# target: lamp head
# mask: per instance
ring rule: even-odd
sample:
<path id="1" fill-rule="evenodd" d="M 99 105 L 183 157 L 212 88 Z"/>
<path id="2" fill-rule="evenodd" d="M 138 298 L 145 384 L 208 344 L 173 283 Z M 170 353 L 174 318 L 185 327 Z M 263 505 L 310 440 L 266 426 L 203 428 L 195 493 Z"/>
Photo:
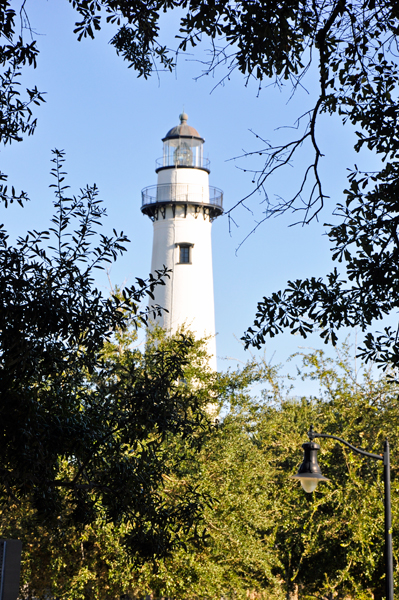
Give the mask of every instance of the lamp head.
<path id="1" fill-rule="evenodd" d="M 315 490 L 319 481 L 328 481 L 328 479 L 322 475 L 320 467 L 317 460 L 317 453 L 321 446 L 312 441 L 311 441 L 303 444 L 304 454 L 303 462 L 299 468 L 298 473 L 291 478 L 299 479 L 305 492 L 310 493 Z"/>

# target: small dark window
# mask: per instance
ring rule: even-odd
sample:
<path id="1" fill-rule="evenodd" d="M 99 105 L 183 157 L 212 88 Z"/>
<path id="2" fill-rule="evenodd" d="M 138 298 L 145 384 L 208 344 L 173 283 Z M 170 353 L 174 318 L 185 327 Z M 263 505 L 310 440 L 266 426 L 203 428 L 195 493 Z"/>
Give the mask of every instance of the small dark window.
<path id="1" fill-rule="evenodd" d="M 180 263 L 186 263 L 186 264 L 191 262 L 191 258 L 190 253 L 191 255 L 191 249 L 189 245 L 180 245 L 179 248 L 180 249 L 179 260 Z"/>
<path id="2" fill-rule="evenodd" d="M 179 243 L 174 244 L 178 249 L 179 254 L 178 255 L 178 263 L 176 264 L 191 264 L 192 262 L 192 249 L 194 245 L 194 244 L 187 242 L 183 242 Z"/>

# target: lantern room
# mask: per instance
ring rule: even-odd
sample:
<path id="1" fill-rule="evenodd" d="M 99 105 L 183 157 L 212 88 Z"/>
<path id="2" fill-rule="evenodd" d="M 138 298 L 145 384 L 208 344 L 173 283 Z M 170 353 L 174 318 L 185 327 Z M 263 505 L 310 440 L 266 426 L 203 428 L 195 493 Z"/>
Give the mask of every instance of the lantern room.
<path id="1" fill-rule="evenodd" d="M 163 141 L 163 157 L 157 160 L 157 172 L 162 169 L 169 168 L 196 168 L 203 169 L 209 172 L 209 161 L 203 158 L 203 148 L 204 140 L 199 134 L 196 129 L 186 124 L 188 117 L 186 113 L 183 113 L 179 116 L 180 120 L 180 125 L 176 126 L 169 130 Z"/>

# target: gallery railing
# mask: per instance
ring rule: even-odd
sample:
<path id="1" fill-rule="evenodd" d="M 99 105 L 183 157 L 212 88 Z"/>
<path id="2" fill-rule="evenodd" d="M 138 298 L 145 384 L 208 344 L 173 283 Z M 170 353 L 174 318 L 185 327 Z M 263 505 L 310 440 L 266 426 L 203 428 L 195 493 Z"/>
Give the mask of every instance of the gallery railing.
<path id="1" fill-rule="evenodd" d="M 207 204 L 223 209 L 223 191 L 215 187 L 209 186 L 203 186 L 196 184 L 171 183 L 173 184 L 161 184 L 148 187 L 142 190 L 142 207 L 157 203 L 163 204 L 176 202 L 176 203 Z"/>

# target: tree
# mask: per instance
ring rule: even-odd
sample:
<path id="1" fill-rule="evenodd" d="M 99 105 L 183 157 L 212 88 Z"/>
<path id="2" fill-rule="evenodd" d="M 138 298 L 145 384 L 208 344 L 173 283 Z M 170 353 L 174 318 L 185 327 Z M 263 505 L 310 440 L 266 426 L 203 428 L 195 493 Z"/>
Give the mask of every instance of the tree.
<path id="1" fill-rule="evenodd" d="M 107 390 L 109 402 L 97 402 L 98 417 L 92 415 L 81 443 L 89 444 L 100 428 L 99 422 L 107 420 L 101 427 L 107 436 L 105 444 L 95 437 L 96 457 L 92 458 L 88 447 L 83 477 L 76 478 L 82 468 L 76 462 L 84 459 L 79 448 L 76 457 L 59 457 L 58 482 L 76 481 L 76 492 L 86 489 L 95 508 L 91 515 L 82 501 L 78 516 L 74 506 L 74 486 L 57 515 L 47 514 L 39 520 L 36 505 L 29 493 L 10 500 L 10 506 L 0 509 L 0 521 L 3 534 L 24 540 L 21 597 L 48 597 L 49 593 L 59 598 L 109 598 L 133 591 L 141 584 L 140 573 L 144 570 L 148 578 L 158 560 L 189 540 L 194 547 L 203 543 L 203 506 L 211 502 L 209 494 L 199 491 L 197 485 L 174 479 L 180 463 L 194 460 L 210 427 L 204 411 L 213 393 L 215 375 L 209 369 L 204 345 L 194 340 L 190 334 L 178 334 L 169 340 L 162 331 L 153 330 L 144 351 L 137 348 L 137 336 L 130 316 L 130 328 L 120 328 L 101 348 L 104 366 L 87 377 L 93 394 L 100 387 Z M 65 421 L 58 424 L 58 433 L 67 427 L 68 443 L 76 445 L 74 425 L 76 417 L 72 408 Z M 82 422 L 87 418 L 84 402 L 88 395 L 80 390 Z M 85 521 L 81 520 L 83 508 L 86 513 Z M 63 451 L 59 443 L 54 452 Z M 98 479 L 105 481 L 99 490 Z"/>
<path id="2" fill-rule="evenodd" d="M 275 170 L 289 163 L 299 148 L 309 141 L 313 149 L 314 159 L 306 170 L 302 184 L 294 197 L 268 208 L 268 216 L 290 209 L 305 211 L 303 221 L 308 222 L 318 213 L 325 199 L 318 168 L 322 155 L 317 141 L 316 124 L 319 113 L 336 113 L 359 129 L 355 151 L 365 146 L 385 159 L 394 159 L 397 148 L 395 126 L 398 110 L 395 91 L 399 75 L 395 58 L 399 12 L 397 6 L 385 0 L 370 0 L 313 2 L 285 0 L 279 3 L 242 0 L 232 4 L 225 0 L 216 0 L 210 3 L 193 0 L 159 0 L 145 4 L 132 0 L 125 2 L 114 0 L 69 0 L 82 19 L 76 23 L 77 38 L 94 37 L 105 21 L 120 27 L 111 42 L 118 52 L 140 76 L 149 77 L 159 59 L 161 67 L 173 68 L 174 52 L 159 44 L 161 12 L 182 9 L 179 29 L 176 33 L 177 43 L 176 54 L 207 40 L 212 43 L 209 61 L 205 63 L 206 72 L 227 68 L 226 79 L 236 68 L 248 79 L 254 77 L 261 84 L 265 78 L 278 86 L 289 84 L 295 88 L 303 84 L 311 63 L 316 62 L 319 86 L 313 107 L 299 118 L 298 125 L 304 123 L 303 134 L 283 147 L 266 146 L 262 151 L 266 158 L 265 166 L 258 175 L 256 190 L 261 189 Z M 309 200 L 304 197 L 305 183 L 313 176 Z M 383 181 L 389 182 L 386 173 L 381 175 Z"/>
<path id="3" fill-rule="evenodd" d="M 302 376 L 319 382 L 320 392 L 316 397 L 294 398 L 291 390 L 285 391 L 276 374 L 270 373 L 262 401 L 242 395 L 222 426 L 219 453 L 220 462 L 230 455 L 232 459 L 228 467 L 212 465 L 210 482 L 218 486 L 221 501 L 211 515 L 206 515 L 221 532 L 210 529 L 211 549 L 217 551 L 209 558 L 212 564 L 240 574 L 241 583 L 253 576 L 251 589 L 269 598 L 278 597 L 280 587 L 287 598 L 296 591 L 300 598 L 374 598 L 384 598 L 384 510 L 381 492 L 382 468 L 360 459 L 333 442 L 323 441 L 319 459 L 324 473 L 331 480 L 310 497 L 288 476 L 296 473 L 302 457 L 301 445 L 306 439 L 305 432 L 311 422 L 320 430 L 342 436 L 359 446 L 380 454 L 386 434 L 392 442 L 392 447 L 397 449 L 397 425 L 398 421 L 397 388 L 386 377 L 374 380 L 370 372 L 357 373 L 353 371 L 350 348 L 344 346 L 336 360 L 326 359 L 320 351 L 305 355 Z M 245 568 L 245 561 L 259 541 L 258 551 L 264 568 L 257 571 L 259 563 L 253 554 Z M 395 467 L 393 467 L 394 488 L 392 493 L 395 515 L 397 511 Z M 239 589 L 239 583 L 225 574 L 225 590 L 230 582 Z M 247 457 L 242 447 L 245 437 L 249 443 Z M 244 511 L 240 511 L 247 498 L 248 503 Z M 265 563 L 270 570 L 268 579 Z M 231 537 L 237 545 L 231 546 Z"/>
<path id="4" fill-rule="evenodd" d="M 36 125 L 36 119 L 32 119 L 31 103 L 38 105 L 44 100 L 37 88 L 27 89 L 25 99 L 20 100 L 20 94 L 18 90 L 19 83 L 18 79 L 21 75 L 22 68 L 26 65 L 36 67 L 38 52 L 35 39 L 31 43 L 27 43 L 23 40 L 22 33 L 15 41 L 15 24 L 16 12 L 12 9 L 8 0 L 2 0 L 0 7 L 0 29 L 2 36 L 3 44 L 0 48 L 0 63 L 4 70 L 0 77 L 0 105 L 1 109 L 0 132 L 0 141 L 5 144 L 15 141 L 21 141 L 23 134 L 33 135 Z M 20 19 L 28 19 L 23 1 L 20 8 Z"/>
<path id="5" fill-rule="evenodd" d="M 168 470 L 164 492 L 173 496 L 191 485 L 200 495 L 217 500 L 204 505 L 203 514 L 207 542 L 199 548 L 190 532 L 181 532 L 179 542 L 166 557 L 156 561 L 156 571 L 147 563 L 138 567 L 131 562 L 123 542 L 131 527 L 128 523 L 107 524 L 99 511 L 98 519 L 81 529 L 71 525 L 52 530 L 37 523 L 26 505 L 15 507 L 11 520 L 7 514 L 0 519 L 7 534 L 21 536 L 25 541 L 24 576 L 26 596 L 48 596 L 49 591 L 59 598 L 97 600 L 122 596 L 142 597 L 151 593 L 156 597 L 226 598 L 326 600 L 353 597 L 363 600 L 380 599 L 384 594 L 384 571 L 383 552 L 384 528 L 381 467 L 354 455 L 333 441 L 323 440 L 319 459 L 324 473 L 330 480 L 309 497 L 290 476 L 296 472 L 302 459 L 301 445 L 306 439 L 305 432 L 312 421 L 321 431 L 342 435 L 353 443 L 377 453 L 381 452 L 384 437 L 388 434 L 393 450 L 393 523 L 398 515 L 396 468 L 399 416 L 397 402 L 397 386 L 384 377 L 373 379 L 370 372 L 355 373 L 352 368 L 351 349 L 344 346 L 336 360 L 326 359 L 320 350 L 303 356 L 302 376 L 320 382 L 320 393 L 315 397 L 296 398 L 279 375 L 278 369 L 251 361 L 243 369 L 214 376 L 204 373 L 201 346 L 197 341 L 189 353 L 190 361 L 184 368 L 184 388 L 201 387 L 205 398 L 217 395 L 227 414 L 218 428 L 209 428 L 204 436 L 199 436 L 197 448 L 182 452 L 182 437 L 169 436 L 164 439 Z M 132 358 L 128 348 L 122 352 L 111 343 L 106 352 L 125 367 Z M 155 342 L 164 349 L 176 342 L 159 335 Z M 254 397 L 253 384 L 262 390 L 259 397 Z M 397 553 L 397 538 L 394 534 L 394 552 Z"/>
<path id="6" fill-rule="evenodd" d="M 130 326 L 143 325 L 162 308 L 142 309 L 139 303 L 153 296 L 153 290 L 167 275 L 166 269 L 107 299 L 94 285 L 94 271 L 105 267 L 125 250 L 126 236 L 115 231 L 113 236 L 99 235 L 98 229 L 105 214 L 95 185 L 81 190 L 79 196 L 68 197 L 63 169 L 64 155 L 55 150 L 53 170 L 56 212 L 49 231 L 30 232 L 13 246 L 8 245 L 6 229 L 0 228 L 0 294 L 2 307 L 0 319 L 1 470 L 1 499 L 11 512 L 20 501 L 50 529 L 56 525 L 81 527 L 101 517 L 111 523 L 129 525 L 124 542 L 131 556 L 143 559 L 165 555 L 179 540 L 180 531 L 193 529 L 193 536 L 199 538 L 203 498 L 191 487 L 171 497 L 163 491 L 169 459 L 162 444 L 168 435 L 180 436 L 182 454 L 197 444 L 201 433 L 208 425 L 200 393 L 187 391 L 179 382 L 190 349 L 194 343 L 191 337 L 183 336 L 167 349 L 159 349 L 140 358 L 134 354 L 128 365 L 118 370 L 103 352 L 107 342 Z M 31 107 L 45 101 L 37 88 L 27 90 L 24 98 L 19 91 L 19 78 L 24 67 L 35 66 L 38 52 L 23 1 L 19 13 L 21 32 L 17 37 L 17 14 L 8 0 L 0 1 L 0 60 L 3 68 L 0 86 L 0 140 L 5 144 L 22 140 L 25 134 L 32 135 L 36 126 Z M 29 196 L 6 184 L 7 176 L 0 172 L 0 197 L 6 207 L 15 201 L 22 204 Z M 32 38 L 28 44 L 24 39 L 27 32 Z"/>
<path id="7" fill-rule="evenodd" d="M 24 134 L 32 135 L 36 127 L 36 118 L 32 118 L 32 105 L 39 105 L 44 101 L 43 94 L 35 87 L 31 89 L 26 89 L 26 95 L 22 100 L 19 88 L 19 80 L 23 67 L 27 65 L 35 68 L 38 51 L 35 39 L 27 44 L 22 37 L 23 29 L 21 20 L 21 33 L 15 41 L 16 13 L 11 7 L 11 3 L 7 0 L 0 0 L 0 34 L 3 42 L 0 46 L 0 65 L 3 69 L 0 75 L 0 142 L 6 145 L 14 141 L 22 141 Z M 26 192 L 16 193 L 14 186 L 10 189 L 6 184 L 7 176 L 0 171 L 0 200 L 7 206 L 15 201 L 21 204 L 28 199 Z M 20 15 L 22 21 L 28 19 L 23 2 L 20 8 Z"/>
<path id="8" fill-rule="evenodd" d="M 265 79 L 277 86 L 290 85 L 293 89 L 305 85 L 308 72 L 316 69 L 319 85 L 308 111 L 297 117 L 298 135 L 282 146 L 267 143 L 255 152 L 265 156 L 264 167 L 254 173 L 255 189 L 242 202 L 258 191 L 264 192 L 267 207 L 265 218 L 290 210 L 300 214 L 299 220 L 306 224 L 320 213 L 326 198 L 319 170 L 322 152 L 317 135 L 317 124 L 321 114 L 336 115 L 355 128 L 357 139 L 354 150 L 368 149 L 383 163 L 380 171 L 365 173 L 356 167 L 350 174 L 345 202 L 337 202 L 337 213 L 342 223 L 328 228 L 334 260 L 343 262 L 344 274 L 332 271 L 325 280 L 312 278 L 288 283 L 288 288 L 260 301 L 254 325 L 244 336 L 245 345 L 261 346 L 268 335 L 274 335 L 286 327 L 303 335 L 320 327 L 323 340 L 335 343 L 338 330 L 344 326 L 356 326 L 365 331 L 384 315 L 390 315 L 397 307 L 397 262 L 398 248 L 396 199 L 399 167 L 397 157 L 399 145 L 397 129 L 399 114 L 398 90 L 399 77 L 396 56 L 399 9 L 396 4 L 385 0 L 348 0 L 260 2 L 252 0 L 201 2 L 194 0 L 157 0 L 145 3 L 135 0 L 69 0 L 78 15 L 75 31 L 79 39 L 92 36 L 106 23 L 114 33 L 111 43 L 119 53 L 140 76 L 147 77 L 159 67 L 172 70 L 178 53 L 209 40 L 211 44 L 210 57 L 203 62 L 207 73 L 222 69 L 221 78 L 226 79 L 237 68 L 247 81 L 254 77 L 261 87 Z M 311 158 L 296 192 L 272 205 L 267 197 L 266 184 L 277 170 L 289 164 L 301 149 L 307 150 Z M 3 0 L 1 7 L 2 25 L 7 41 L 2 50 L 3 61 L 11 61 L 18 73 L 26 62 L 34 64 L 37 54 L 37 46 L 13 42 L 16 15 L 10 8 L 8 0 Z M 380 335 L 367 334 L 361 354 L 366 360 L 379 360 L 382 365 L 399 365 L 399 351 L 395 329 L 388 328 Z M 180 24 L 176 32 L 177 46 L 173 51 L 160 42 L 160 13 L 179 9 Z M 12 114 L 18 115 L 16 131 L 29 131 L 30 108 L 27 103 L 5 112 L 9 139 L 20 139 L 14 134 Z M 3 102 L 8 107 L 10 98 L 15 98 L 15 78 L 8 83 L 3 80 L 3 88 L 12 90 Z M 22 3 L 22 24 L 29 31 L 29 23 Z M 28 95 L 35 102 L 41 101 L 33 89 Z"/>
<path id="9" fill-rule="evenodd" d="M 382 488 L 382 469 L 369 461 L 360 459 L 334 442 L 325 444 L 323 440 L 319 457 L 323 472 L 331 481 L 311 497 L 298 487 L 290 494 L 280 495 L 277 537 L 280 557 L 287 570 L 288 586 L 298 586 L 300 597 L 321 599 L 354 597 L 359 598 L 384 598 L 384 510 Z M 282 478 L 287 469 L 296 474 L 301 458 L 299 436 L 301 424 L 307 428 L 312 421 L 319 431 L 328 432 L 346 438 L 359 447 L 371 449 L 380 455 L 386 435 L 397 452 L 397 387 L 386 377 L 374 380 L 370 371 L 353 369 L 350 348 L 345 347 L 339 350 L 338 360 L 326 359 L 321 350 L 305 356 L 302 377 L 319 381 L 320 391 L 316 398 L 305 398 L 295 402 L 289 399 L 277 413 L 273 428 L 264 423 L 263 434 L 274 449 L 274 460 Z M 392 494 L 395 514 L 397 510 L 395 481 Z M 294 467 L 293 457 L 296 446 L 298 462 Z M 396 469 L 392 468 L 394 481 Z M 277 497 L 278 487 L 274 491 Z"/>
<path id="10" fill-rule="evenodd" d="M 242 0 L 236 3 L 162 0 L 143 4 L 134 0 L 125 2 L 110 0 L 70 0 L 80 16 L 75 30 L 79 37 L 93 37 L 102 23 L 102 14 L 110 25 L 119 28 L 112 40 L 116 49 L 140 75 L 147 77 L 158 61 L 167 68 L 172 68 L 171 55 L 159 42 L 159 17 L 161 12 L 180 8 L 184 10 L 179 29 L 178 49 L 182 51 L 208 37 L 213 45 L 208 71 L 226 65 L 228 74 L 238 68 L 246 78 L 255 77 L 260 83 L 266 79 L 278 85 L 303 85 L 312 60 L 316 56 L 319 88 L 310 108 L 298 122 L 302 129 L 298 136 L 282 147 L 267 144 L 261 151 L 267 159 L 258 176 L 255 190 L 263 190 L 269 178 L 281 167 L 288 164 L 299 149 L 309 143 L 314 151 L 297 192 L 276 205 L 268 205 L 267 216 L 290 210 L 303 210 L 301 219 L 305 224 L 319 213 L 326 198 L 319 173 L 321 152 L 317 137 L 317 123 L 321 113 L 338 115 L 357 130 L 358 139 L 354 150 L 367 149 L 383 160 L 381 171 L 365 174 L 356 169 L 350 174 L 346 200 L 337 206 L 342 222 L 329 228 L 335 260 L 346 265 L 347 273 L 342 276 L 336 270 L 328 276 L 326 281 L 311 279 L 289 283 L 286 290 L 260 302 L 255 326 L 246 334 L 245 343 L 261 346 L 267 335 L 274 335 L 285 327 L 304 335 L 320 326 L 323 339 L 335 343 L 339 327 L 357 325 L 364 331 L 383 315 L 391 314 L 397 307 L 397 266 L 398 244 L 397 229 L 398 131 L 398 70 L 395 56 L 399 10 L 396 4 L 381 0 L 310 2 L 261 2 Z M 346 509 L 345 495 L 331 494 L 327 500 L 308 507 L 308 515 L 316 515 L 311 531 L 326 549 L 321 564 L 326 566 L 333 557 L 339 577 L 333 584 L 336 589 L 351 590 L 360 573 L 359 565 L 342 545 L 349 533 L 355 538 L 356 524 L 345 511 L 350 526 L 343 537 L 335 536 L 333 545 L 325 544 L 330 532 L 322 525 L 324 512 L 329 516 L 331 527 L 339 527 L 333 516 L 336 499 L 340 508 Z M 291 571 L 298 563 L 310 565 L 312 561 L 299 558 L 309 539 L 296 521 L 281 532 L 279 545 L 287 579 L 300 581 L 303 586 L 310 584 L 303 570 Z M 377 359 L 386 367 L 399 365 L 399 350 L 395 331 L 388 329 L 378 337 L 368 334 L 363 355 L 366 360 Z M 345 414 L 345 405 L 338 403 L 325 422 L 332 433 L 336 427 L 343 435 L 340 411 Z M 376 561 L 362 580 L 374 589 L 380 571 Z M 366 547 L 371 556 L 376 556 L 360 534 L 357 542 L 360 554 Z M 310 571 L 315 582 L 324 585 L 324 567 L 318 572 Z M 387 414 L 379 408 L 360 404 L 367 414 Z M 265 438 L 273 449 L 277 441 L 271 428 Z M 288 424 L 296 423 L 298 411 L 294 405 Z M 356 505 L 357 514 L 367 514 L 371 507 Z M 354 425 L 359 415 L 358 408 L 349 421 Z M 351 569 L 345 572 L 342 566 L 349 558 Z M 390 430 L 390 420 L 382 420 L 383 428 Z M 6 0 L 2 5 L 3 15 L 10 7 Z M 294 500 L 284 514 L 293 514 Z M 287 441 L 293 433 L 287 425 Z M 356 444 L 356 436 L 352 432 L 350 438 Z"/>
<path id="11" fill-rule="evenodd" d="M 5 230 L 1 231 L 0 262 L 0 425 L 1 444 L 0 499 L 12 512 L 14 504 L 23 501 L 48 528 L 75 526 L 95 522 L 100 512 L 105 522 L 130 525 L 125 543 L 131 555 L 146 559 L 168 553 L 179 540 L 180 531 L 194 529 L 193 535 L 199 537 L 203 497 L 191 486 L 172 496 L 165 493 L 164 484 L 169 458 L 164 448 L 165 437 L 173 435 L 181 438 L 181 456 L 197 445 L 202 431 L 208 426 L 201 396 L 180 383 L 194 340 L 182 335 L 166 348 L 160 347 L 144 354 L 128 351 L 126 363 L 112 361 L 105 352 L 107 343 L 129 327 L 143 325 L 160 307 L 140 309 L 142 299 L 152 298 L 155 285 L 162 284 L 165 271 L 107 298 L 94 286 L 93 271 L 104 267 L 125 249 L 126 235 L 115 232 L 112 237 L 96 233 L 104 214 L 95 186 L 81 190 L 79 197 L 67 197 L 62 153 L 55 151 L 53 169 L 56 212 L 48 231 L 30 232 L 9 247 Z"/>

